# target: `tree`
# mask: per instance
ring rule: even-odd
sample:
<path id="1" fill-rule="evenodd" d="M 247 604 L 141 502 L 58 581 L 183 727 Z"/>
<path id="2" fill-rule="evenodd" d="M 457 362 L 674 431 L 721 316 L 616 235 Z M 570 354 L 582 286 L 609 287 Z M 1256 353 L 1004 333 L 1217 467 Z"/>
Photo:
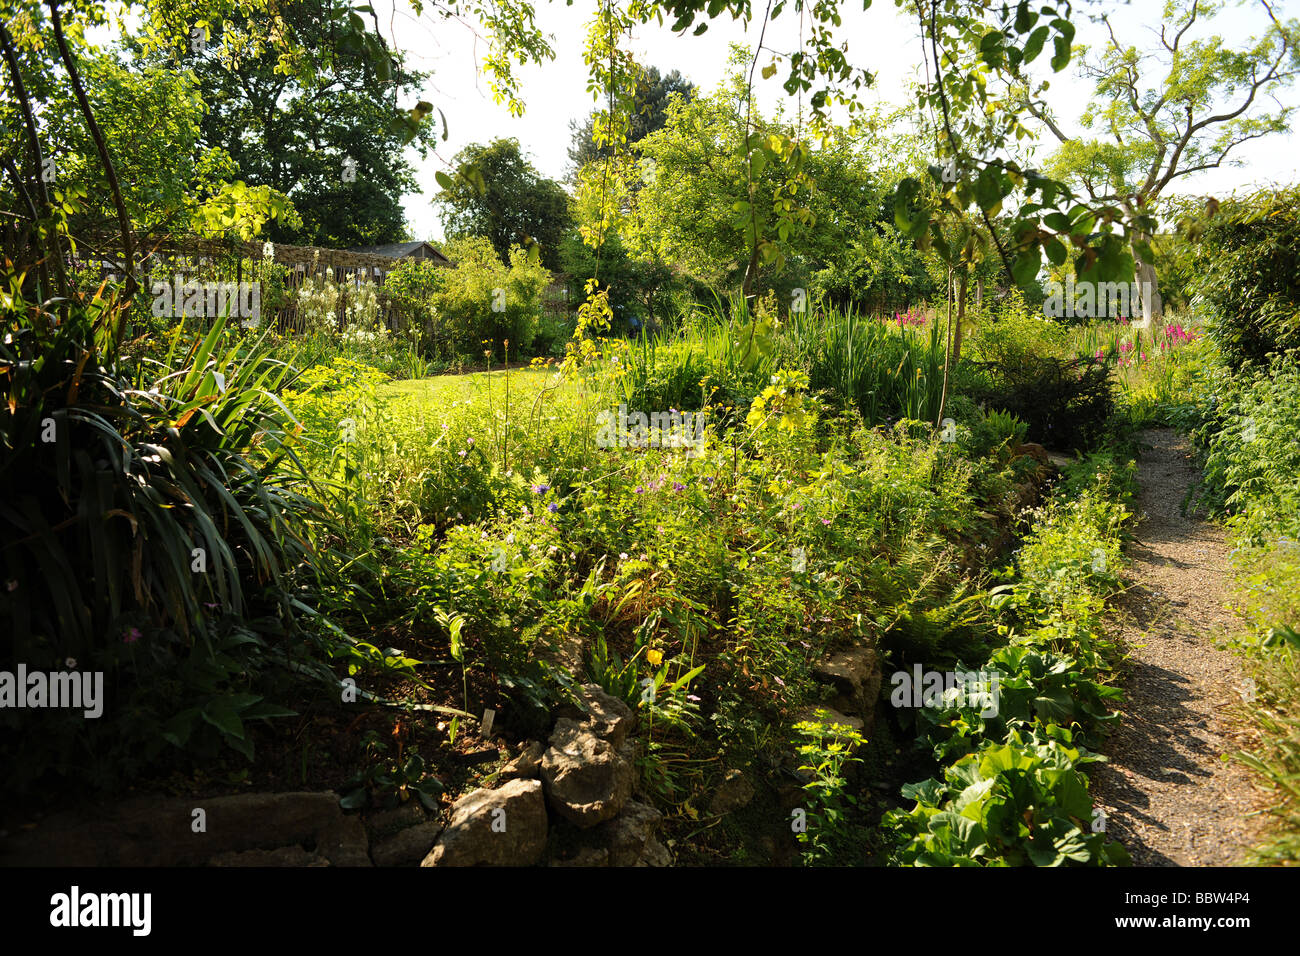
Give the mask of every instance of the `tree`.
<path id="1" fill-rule="evenodd" d="M 298 41 L 311 49 L 334 43 L 339 50 L 327 67 L 296 74 L 284 72 L 279 52 L 275 48 L 247 49 L 251 38 L 267 29 L 266 16 L 230 17 L 212 28 L 211 42 L 188 47 L 179 56 L 194 71 L 208 107 L 201 123 L 203 144 L 225 146 L 238 168 L 239 175 L 251 185 L 268 186 L 290 196 L 302 217 L 301 228 L 278 222 L 267 231 L 274 241 L 340 247 L 386 243 L 408 238 L 401 196 L 417 188 L 412 167 L 405 157 L 403 128 L 393 122 L 395 103 L 417 92 L 425 77 L 394 62 L 385 74 L 363 52 L 355 25 L 306 0 L 292 0 L 282 15 L 292 24 Z M 411 142 L 423 155 L 432 137 L 432 130 L 424 126 Z"/>
<path id="2" fill-rule="evenodd" d="M 559 269 L 559 246 L 564 235 L 572 226 L 568 195 L 557 182 L 543 177 L 523 156 L 518 140 L 501 138 L 488 145 L 473 144 L 460 151 L 452 160 L 460 174 L 455 178 L 439 173 L 439 181 L 444 187 L 436 197 L 448 239 L 481 235 L 489 240 L 503 263 L 509 263 L 511 246 L 538 247 L 543 264 L 549 269 Z"/>
<path id="3" fill-rule="evenodd" d="M 204 106 L 192 74 L 155 67 L 129 69 L 115 53 L 97 54 L 78 48 L 89 103 L 111 155 L 115 156 L 127 215 L 141 233 L 187 232 L 204 227 L 235 179 L 236 166 L 224 149 L 200 145 L 200 127 Z M 112 227 L 115 214 L 94 144 L 72 90 L 66 85 L 52 88 L 41 112 L 50 183 L 65 193 L 86 197 L 84 207 L 71 217 L 73 231 L 96 237 Z M 21 161 L 21 139 L 0 146 L 1 162 Z"/>
<path id="4" fill-rule="evenodd" d="M 1184 177 L 1228 163 L 1231 151 L 1250 140 L 1289 129 L 1295 106 L 1258 110 L 1260 103 L 1290 84 L 1300 70 L 1300 21 L 1279 21 L 1269 0 L 1258 0 L 1270 23 L 1261 36 L 1252 38 L 1244 49 L 1231 49 L 1218 34 L 1194 39 L 1189 30 L 1209 23 L 1225 6 L 1212 0 L 1167 0 L 1157 49 L 1140 50 L 1134 45 L 1121 43 L 1108 17 L 1101 17 L 1109 36 L 1099 55 L 1084 59 L 1081 72 L 1095 83 L 1095 96 L 1081 117 L 1084 128 L 1100 133 L 1094 138 L 1067 135 L 1044 106 L 1030 98 L 1024 104 L 1062 144 L 1048 168 L 1052 174 L 1079 183 L 1095 202 L 1116 203 L 1131 215 L 1153 206 L 1170 185 Z M 1150 250 L 1140 248 L 1152 235 L 1143 231 L 1133 249 L 1140 281 L 1154 286 L 1157 280 Z M 1144 321 L 1163 311 L 1157 293 L 1148 314 L 1144 305 Z"/>
<path id="5" fill-rule="evenodd" d="M 667 120 L 667 109 L 672 96 L 678 95 L 687 103 L 696 96 L 696 87 L 676 70 L 662 76 L 658 69 L 651 66 L 637 79 L 629 125 L 627 145 L 633 145 L 664 126 Z M 596 114 L 592 112 L 580 126 L 575 122 L 571 122 L 572 140 L 568 153 L 572 166 L 569 178 L 576 184 L 579 171 L 589 163 L 613 155 L 610 146 L 596 144 L 594 137 Z"/>

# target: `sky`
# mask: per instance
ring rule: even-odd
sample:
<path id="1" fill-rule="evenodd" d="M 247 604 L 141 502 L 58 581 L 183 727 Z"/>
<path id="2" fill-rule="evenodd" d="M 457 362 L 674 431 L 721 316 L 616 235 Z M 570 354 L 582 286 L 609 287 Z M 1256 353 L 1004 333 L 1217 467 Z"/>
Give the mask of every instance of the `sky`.
<path id="1" fill-rule="evenodd" d="M 518 67 L 526 110 L 522 117 L 512 116 L 505 104 L 495 103 L 481 65 L 489 46 L 470 24 L 443 19 L 427 10 L 416 19 L 407 0 L 372 0 L 387 41 L 403 53 L 412 68 L 432 74 L 418 98 L 432 102 L 447 117 L 448 135 L 426 159 L 410 154 L 422 192 L 406 196 L 403 206 L 414 238 L 441 240 L 442 228 L 432 197 L 438 192 L 434 173 L 449 169 L 452 157 L 466 145 L 512 136 L 543 175 L 563 182 L 567 173 L 572 120 L 581 121 L 595 106 L 583 57 L 586 26 L 595 9 L 595 0 L 576 0 L 571 7 L 558 0 L 536 0 L 538 26 L 550 36 L 555 58 L 542 64 Z M 921 61 L 917 23 L 890 0 L 877 0 L 865 12 L 852 0 L 845 0 L 838 36 L 848 42 L 854 65 L 871 70 L 878 79 L 868 98 L 900 106 L 909 101 L 908 84 L 918 78 Z M 723 17 L 714 20 L 702 36 L 675 35 L 665 26 L 638 26 L 624 43 L 640 63 L 667 73 L 676 68 L 702 91 L 711 91 L 722 81 L 730 43 L 755 44 L 759 24 L 749 26 Z M 1181 179 L 1175 191 L 1220 195 L 1258 185 L 1294 183 L 1299 180 L 1300 139 L 1292 131 L 1243 144 L 1233 155 L 1245 161 L 1244 168 L 1225 167 Z M 1087 15 L 1109 11 L 1119 40 L 1157 49 L 1162 0 L 1076 0 L 1076 43 L 1102 43 L 1105 27 L 1089 22 Z M 1071 135 L 1083 131 L 1077 120 L 1089 100 L 1091 88 L 1074 63 L 1053 76 L 1048 99 L 1062 128 Z M 1210 30 L 1235 45 L 1261 30 L 1268 20 L 1256 1 L 1248 0 L 1238 9 L 1230 9 L 1212 23 Z M 765 47 L 788 50 L 797 45 L 797 23 L 790 8 L 767 27 Z M 759 107 L 768 114 L 785 95 L 780 86 L 784 69 L 767 81 L 756 79 Z M 1300 91 L 1293 87 L 1280 96 L 1287 105 L 1300 102 Z M 1040 160 L 1056 142 L 1045 132 Z"/>

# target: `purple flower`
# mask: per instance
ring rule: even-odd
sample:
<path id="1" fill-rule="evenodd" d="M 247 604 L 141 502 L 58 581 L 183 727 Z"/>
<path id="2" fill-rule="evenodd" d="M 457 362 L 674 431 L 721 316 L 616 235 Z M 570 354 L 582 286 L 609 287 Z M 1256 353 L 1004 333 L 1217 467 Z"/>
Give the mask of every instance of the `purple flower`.
<path id="1" fill-rule="evenodd" d="M 706 476 L 702 479 L 706 484 L 711 485 L 714 483 L 714 478 L 710 476 Z"/>
<path id="2" fill-rule="evenodd" d="M 550 488 L 550 486 L 545 484 L 532 485 L 532 489 L 535 493 L 539 494 L 545 494 Z"/>
<path id="3" fill-rule="evenodd" d="M 558 512 L 559 508 L 558 504 L 551 502 L 547 507 L 548 511 L 552 513 Z"/>
<path id="4" fill-rule="evenodd" d="M 675 492 L 680 492 L 684 490 L 686 486 L 680 482 L 674 481 L 672 487 Z"/>
<path id="5" fill-rule="evenodd" d="M 635 494 L 645 494 L 646 492 L 644 487 L 638 486 L 635 490 Z"/>
<path id="6" fill-rule="evenodd" d="M 123 642 L 129 644 L 137 642 L 142 636 L 142 632 L 137 627 L 132 627 L 127 630 L 123 638 Z"/>

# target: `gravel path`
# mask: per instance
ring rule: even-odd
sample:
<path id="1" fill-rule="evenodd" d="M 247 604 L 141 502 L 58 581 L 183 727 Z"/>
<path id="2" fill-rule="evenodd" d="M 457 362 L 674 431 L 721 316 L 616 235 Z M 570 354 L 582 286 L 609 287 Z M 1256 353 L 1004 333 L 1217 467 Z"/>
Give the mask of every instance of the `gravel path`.
<path id="1" fill-rule="evenodd" d="M 1111 763 L 1095 765 L 1091 773 L 1097 803 L 1107 815 L 1106 832 L 1124 845 L 1138 866 L 1228 865 L 1241 862 L 1260 834 L 1262 797 L 1245 768 L 1220 756 L 1250 748 L 1250 732 L 1232 710 L 1246 686 L 1235 656 L 1215 644 L 1234 627 L 1234 616 L 1225 609 L 1229 584 L 1228 549 L 1220 527 L 1179 513 L 1179 507 L 1196 474 L 1185 439 L 1169 428 L 1142 432 L 1138 439 L 1151 447 L 1139 459 L 1137 511 L 1145 514 L 1127 551 L 1134 585 L 1116 602 L 1121 643 L 1130 656 L 1124 664 L 1122 722 L 1103 748 Z"/>

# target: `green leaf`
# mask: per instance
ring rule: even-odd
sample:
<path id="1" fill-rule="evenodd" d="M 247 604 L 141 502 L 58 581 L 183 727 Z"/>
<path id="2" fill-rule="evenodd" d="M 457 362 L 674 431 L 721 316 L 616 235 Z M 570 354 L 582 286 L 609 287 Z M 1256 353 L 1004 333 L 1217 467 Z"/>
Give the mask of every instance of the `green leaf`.
<path id="1" fill-rule="evenodd" d="M 1012 275 L 1019 286 L 1026 288 L 1031 286 L 1036 282 L 1041 263 L 1041 256 L 1039 248 L 1035 247 L 1019 253 L 1012 265 Z"/>
<path id="2" fill-rule="evenodd" d="M 368 794 L 365 788 L 363 787 L 351 791 L 340 798 L 339 805 L 343 810 L 357 809 L 365 807 L 368 802 Z"/>

